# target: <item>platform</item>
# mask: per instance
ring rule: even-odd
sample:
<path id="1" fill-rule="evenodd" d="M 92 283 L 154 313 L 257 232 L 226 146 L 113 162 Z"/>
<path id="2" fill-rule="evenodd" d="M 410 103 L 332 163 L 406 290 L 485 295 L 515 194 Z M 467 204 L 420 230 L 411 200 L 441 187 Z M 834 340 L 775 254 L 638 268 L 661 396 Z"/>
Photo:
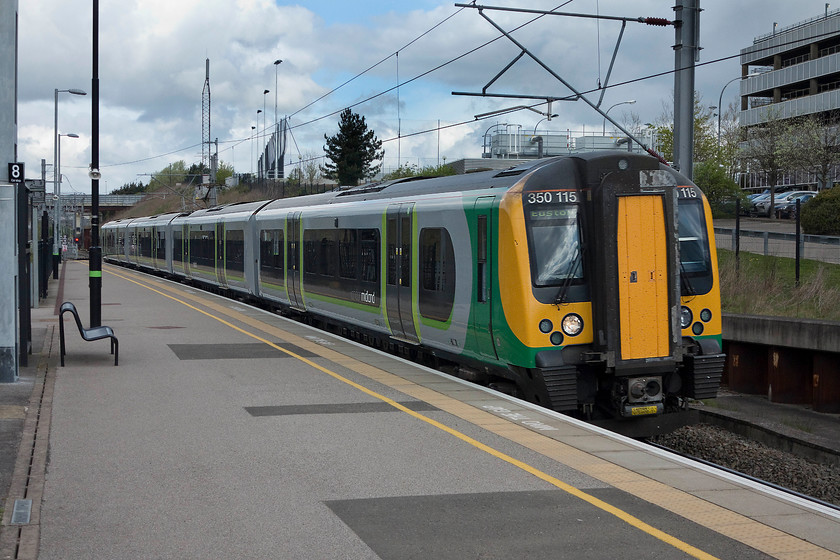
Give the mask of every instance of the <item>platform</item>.
<path id="1" fill-rule="evenodd" d="M 33 326 L 44 329 L 43 372 L 35 380 L 0 538 L 0 558 L 352 558 L 356 559 L 573 558 L 840 558 L 840 514 L 728 476 L 620 437 L 240 303 L 126 269 L 103 266 L 102 323 L 113 327 L 120 342 L 119 366 L 115 368 L 107 340 L 87 344 L 68 328 L 66 367 L 58 367 L 58 328 L 52 306 L 33 310 Z M 73 301 L 88 326 L 88 270 L 84 261 L 69 261 L 63 268 L 61 301 Z M 31 515 L 26 523 L 11 524 L 15 501 L 31 499 Z"/>

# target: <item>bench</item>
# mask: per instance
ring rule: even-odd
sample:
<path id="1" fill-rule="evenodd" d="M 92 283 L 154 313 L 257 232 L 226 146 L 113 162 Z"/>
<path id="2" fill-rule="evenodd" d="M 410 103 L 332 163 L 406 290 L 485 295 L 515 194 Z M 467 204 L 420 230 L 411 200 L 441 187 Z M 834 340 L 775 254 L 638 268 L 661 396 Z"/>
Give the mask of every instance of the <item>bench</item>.
<path id="1" fill-rule="evenodd" d="M 64 367 L 65 345 L 65 340 L 63 318 L 63 314 L 67 312 L 71 313 L 74 317 L 80 333 L 82 337 L 85 341 L 92 341 L 110 338 L 111 342 L 111 352 L 115 357 L 114 365 L 118 366 L 118 359 L 119 347 L 117 338 L 112 328 L 108 326 L 93 327 L 89 329 L 84 328 L 75 305 L 70 302 L 64 302 L 60 307 L 59 319 L 60 333 L 60 362 L 62 367 Z"/>

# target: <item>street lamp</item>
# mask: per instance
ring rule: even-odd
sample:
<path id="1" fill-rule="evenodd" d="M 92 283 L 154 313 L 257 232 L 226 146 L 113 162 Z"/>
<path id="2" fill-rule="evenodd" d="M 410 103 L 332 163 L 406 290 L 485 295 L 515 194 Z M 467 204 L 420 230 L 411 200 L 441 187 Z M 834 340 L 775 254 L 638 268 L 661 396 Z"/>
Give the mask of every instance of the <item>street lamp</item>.
<path id="1" fill-rule="evenodd" d="M 615 104 L 608 108 L 606 112 L 604 113 L 604 117 L 602 127 L 602 135 L 605 136 L 605 129 L 606 117 L 611 109 L 617 106 L 625 104 L 635 104 L 637 100 L 627 100 Z"/>
<path id="2" fill-rule="evenodd" d="M 69 133 L 67 134 L 59 134 L 58 151 L 55 173 L 57 178 L 58 192 L 60 192 L 61 180 L 61 162 L 60 137 L 79 138 L 79 135 L 74 133 Z M 54 216 L 55 237 L 60 236 L 60 227 L 63 215 L 60 198 L 55 201 L 56 205 L 54 213 L 55 217 Z"/>
<path id="3" fill-rule="evenodd" d="M 761 73 L 757 72 L 754 72 L 738 77 L 734 78 L 725 84 L 722 89 L 719 97 L 718 112 L 718 136 L 717 140 L 718 148 L 720 148 L 721 140 L 721 115 L 723 110 L 722 107 L 722 98 L 724 91 L 728 85 L 738 80 L 757 76 Z"/>
<path id="4" fill-rule="evenodd" d="M 58 227 L 58 219 L 59 215 L 56 210 L 60 207 L 60 175 L 58 175 L 58 153 L 59 149 L 58 116 L 58 93 L 69 93 L 73 95 L 86 95 L 85 91 L 78 89 L 67 89 L 63 90 L 55 89 L 54 120 L 54 192 L 55 202 L 54 223 L 53 265 L 53 278 L 58 280 L 59 250 Z"/>
<path id="5" fill-rule="evenodd" d="M 256 135 L 256 126 L 252 126 L 251 129 L 252 133 L 251 142 L 251 176 L 251 180 L 253 180 L 254 164 L 254 138 Z"/>
<path id="6" fill-rule="evenodd" d="M 278 101 L 278 68 L 282 61 L 281 59 L 278 59 L 273 62 L 275 69 L 275 97 L 274 120 L 274 126 L 275 132 L 279 132 L 278 127 L 277 109 Z M 274 155 L 275 171 L 275 181 L 278 177 L 279 173 L 279 164 L 278 160 L 279 152 L 279 138 L 277 138 L 275 142 L 275 151 Z"/>
<path id="7" fill-rule="evenodd" d="M 253 128 L 258 131 L 259 121 L 259 115 L 264 111 L 257 108 L 256 115 L 256 119 L 255 124 L 257 125 Z M 257 156 L 256 161 L 260 160 L 259 159 L 259 150 L 261 150 L 261 146 L 257 143 Z M 257 170 L 257 174 L 260 179 L 262 177 L 261 172 L 258 164 Z M 254 135 L 257 138 L 259 138 L 260 134 L 259 132 L 255 132 Z"/>
<path id="8" fill-rule="evenodd" d="M 556 117 L 559 115 L 555 114 L 553 115 L 544 117 L 535 124 L 533 135 L 536 135 L 537 129 L 540 123 L 541 123 L 546 120 L 550 120 L 552 117 Z"/>
<path id="9" fill-rule="evenodd" d="M 266 121 L 266 114 L 265 110 L 266 104 L 266 96 L 270 91 L 266 88 L 263 93 L 264 97 L 263 120 L 263 142 L 267 142 L 266 137 L 267 130 Z M 268 163 L 266 158 L 264 165 L 264 177 L 268 176 L 267 175 Z M 261 149 L 265 157 L 265 145 L 261 145 Z"/>
<path id="10" fill-rule="evenodd" d="M 500 126 L 508 126 L 508 123 L 497 123 L 487 128 L 483 135 L 483 148 L 485 152 L 483 153 L 486 153 L 487 147 L 487 136 L 491 129 L 496 128 Z M 492 148 L 491 150 L 491 157 L 492 155 Z"/>

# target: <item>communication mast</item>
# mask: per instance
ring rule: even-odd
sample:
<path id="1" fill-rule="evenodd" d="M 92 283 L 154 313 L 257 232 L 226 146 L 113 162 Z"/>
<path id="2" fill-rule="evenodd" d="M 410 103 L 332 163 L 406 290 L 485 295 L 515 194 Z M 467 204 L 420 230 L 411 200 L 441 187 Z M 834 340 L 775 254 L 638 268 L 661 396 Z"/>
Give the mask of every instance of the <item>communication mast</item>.
<path id="1" fill-rule="evenodd" d="M 210 92 L 210 86 L 209 57 L 206 60 L 206 76 L 202 93 L 202 169 L 209 169 L 210 166 L 211 151 L 210 112 L 211 105 Z"/>

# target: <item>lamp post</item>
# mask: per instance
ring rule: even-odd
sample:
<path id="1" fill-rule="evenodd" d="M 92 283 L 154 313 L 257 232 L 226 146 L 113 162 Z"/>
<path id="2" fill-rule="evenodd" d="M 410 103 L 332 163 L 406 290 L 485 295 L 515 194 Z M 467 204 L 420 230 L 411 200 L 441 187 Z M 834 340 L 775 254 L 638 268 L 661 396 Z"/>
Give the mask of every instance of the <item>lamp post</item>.
<path id="1" fill-rule="evenodd" d="M 259 116 L 264 110 L 257 109 L 256 113 L 255 130 L 258 131 L 259 121 Z M 256 161 L 259 162 L 259 151 L 261 150 L 261 146 L 257 143 L 257 148 Z M 257 174 L 259 178 L 262 178 L 262 172 L 258 163 L 257 168 Z M 260 134 L 259 132 L 255 132 L 254 136 L 259 139 Z"/>
<path id="2" fill-rule="evenodd" d="M 55 89 L 54 118 L 54 195 L 55 199 L 54 220 L 53 268 L 53 278 L 58 280 L 58 267 L 60 259 L 59 254 L 58 223 L 58 219 L 59 215 L 57 211 L 60 206 L 60 177 L 58 169 L 59 134 L 58 131 L 58 97 L 59 93 L 69 93 L 73 95 L 86 95 L 85 91 L 78 89 L 69 89 L 63 90 Z"/>
<path id="3" fill-rule="evenodd" d="M 254 138 L 256 135 L 256 126 L 252 126 L 251 129 L 252 133 L 251 142 L 251 179 L 253 182 L 254 164 Z"/>
<path id="4" fill-rule="evenodd" d="M 539 124 L 542 122 L 546 120 L 550 120 L 550 117 L 544 117 L 535 124 L 533 135 L 536 135 L 537 129 Z M 552 116 L 556 116 L 558 115 L 554 115 Z"/>
<path id="5" fill-rule="evenodd" d="M 278 97 L 278 68 L 282 61 L 281 59 L 278 59 L 273 62 L 275 69 L 275 96 L 274 119 L 274 126 L 275 132 L 279 133 L 277 113 Z M 274 159 L 275 167 L 275 180 L 279 178 L 279 163 L 278 159 L 279 155 L 279 134 L 275 141 Z"/>
<path id="6" fill-rule="evenodd" d="M 69 133 L 67 134 L 59 134 L 58 137 L 59 137 L 57 153 L 57 158 L 55 171 L 58 188 L 58 192 L 60 193 L 61 179 L 61 162 L 60 137 L 79 138 L 79 135 L 74 133 Z M 54 215 L 55 213 L 54 224 L 55 232 L 54 237 L 59 239 L 61 228 L 60 229 L 63 214 L 60 197 L 55 202 L 55 208 Z"/>
<path id="7" fill-rule="evenodd" d="M 717 107 L 718 111 L 718 136 L 717 140 L 718 148 L 720 148 L 721 142 L 721 115 L 723 110 L 722 107 L 722 98 L 724 91 L 728 85 L 740 79 L 743 79 L 758 76 L 759 74 L 758 72 L 754 72 L 738 77 L 734 78 L 726 83 L 723 87 L 720 94 L 719 99 L 719 103 Z"/>
<path id="8" fill-rule="evenodd" d="M 267 142 L 266 137 L 267 132 L 266 119 L 266 95 L 271 91 L 265 88 L 263 95 L 264 95 L 263 122 L 263 142 L 266 143 Z M 265 161 L 264 164 L 264 178 L 267 178 L 268 162 L 266 157 L 265 159 L 265 144 L 261 145 L 261 147 Z"/>
<path id="9" fill-rule="evenodd" d="M 605 116 L 603 120 L 602 129 L 602 135 L 605 136 L 605 131 L 606 115 L 608 115 L 609 111 L 615 107 L 620 105 L 627 104 L 635 104 L 637 100 L 627 100 L 615 104 L 608 108 L 604 114 Z"/>

